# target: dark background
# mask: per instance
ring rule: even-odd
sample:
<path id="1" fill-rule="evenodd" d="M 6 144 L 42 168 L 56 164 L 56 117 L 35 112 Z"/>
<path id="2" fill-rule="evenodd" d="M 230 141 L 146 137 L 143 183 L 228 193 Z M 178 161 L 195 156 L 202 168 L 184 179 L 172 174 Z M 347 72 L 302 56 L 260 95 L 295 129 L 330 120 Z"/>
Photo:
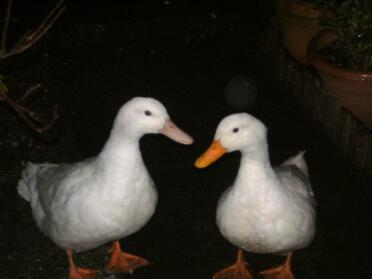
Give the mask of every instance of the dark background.
<path id="1" fill-rule="evenodd" d="M 312 129 L 271 80 L 258 65 L 262 38 L 270 25 L 275 9 L 273 1 L 100 1 L 102 3 L 66 1 L 67 9 L 46 35 L 29 50 L 1 62 L 1 74 L 7 77 L 8 90 L 15 96 L 21 96 L 32 85 L 41 83 L 41 89 L 27 100 L 26 106 L 48 118 L 54 105 L 58 106 L 59 118 L 53 129 L 41 137 L 32 132 L 5 106 L 0 106 L 0 205 L 0 278 L 66 278 L 68 269 L 65 254 L 41 233 L 33 222 L 29 205 L 15 193 L 23 161 L 46 162 L 69 162 L 78 161 L 97 154 L 107 138 L 114 118 L 119 107 L 133 96 L 150 96 L 159 99 L 167 108 L 174 121 L 196 139 L 192 146 L 180 146 L 161 136 L 145 136 L 141 141 L 142 155 L 159 191 L 159 202 L 156 214 L 141 231 L 121 241 L 124 250 L 145 257 L 153 263 L 150 267 L 136 270 L 133 276 L 102 274 L 102 278 L 211 278 L 213 273 L 235 261 L 236 249 L 221 236 L 214 220 L 217 199 L 224 189 L 233 182 L 239 163 L 239 154 L 229 154 L 218 163 L 204 171 L 193 168 L 194 159 L 209 145 L 219 120 L 230 113 L 245 111 L 255 115 L 267 125 L 271 159 L 274 166 L 303 149 L 307 149 L 306 156 L 318 205 L 318 229 L 316 237 L 310 246 L 294 254 L 293 267 L 296 278 L 369 278 L 371 222 L 371 197 L 365 193 L 356 173 L 341 158 L 320 132 Z M 56 2 L 46 1 L 15 1 L 8 44 L 12 44 L 24 31 L 37 25 Z M 232 105 L 226 99 L 225 85 L 237 76 L 244 76 L 253 81 L 257 88 L 257 98 L 250 106 L 240 107 Z M 76 258 L 81 265 L 99 268 L 104 265 L 107 246 L 77 254 Z M 247 258 L 258 279 L 258 272 L 283 262 L 284 258 L 272 255 L 257 255 L 248 253 Z M 251 91 L 239 91 L 231 93 L 243 96 Z"/>

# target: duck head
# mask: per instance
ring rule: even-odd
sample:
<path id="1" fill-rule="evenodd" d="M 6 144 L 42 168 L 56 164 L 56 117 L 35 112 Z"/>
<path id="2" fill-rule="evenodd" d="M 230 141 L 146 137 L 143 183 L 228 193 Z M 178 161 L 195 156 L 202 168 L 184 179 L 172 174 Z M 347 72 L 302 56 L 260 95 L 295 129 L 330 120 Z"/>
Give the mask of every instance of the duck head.
<path id="1" fill-rule="evenodd" d="M 177 127 L 173 121 L 171 120 L 165 107 L 158 101 L 152 98 L 139 97 L 135 97 L 121 107 L 115 120 L 114 126 L 114 130 L 125 132 L 126 135 L 138 139 L 146 134 L 155 134 L 160 133 L 177 142 L 183 144 L 189 144 L 193 143 L 193 138 Z"/>
<path id="2" fill-rule="evenodd" d="M 226 153 L 236 151 L 240 151 L 246 153 L 252 152 L 256 150 L 261 146 L 266 144 L 266 136 L 267 130 L 264 124 L 260 121 L 247 113 L 239 113 L 237 114 L 233 114 L 222 119 L 218 126 L 211 146 L 196 160 L 195 165 L 198 168 L 203 168 L 208 166 L 217 160 Z"/>

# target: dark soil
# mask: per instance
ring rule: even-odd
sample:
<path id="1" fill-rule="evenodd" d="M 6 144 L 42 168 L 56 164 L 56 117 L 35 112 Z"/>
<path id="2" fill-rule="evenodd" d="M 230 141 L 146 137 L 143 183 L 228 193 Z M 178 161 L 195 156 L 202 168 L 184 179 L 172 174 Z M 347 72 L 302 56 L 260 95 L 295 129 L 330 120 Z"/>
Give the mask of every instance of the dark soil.
<path id="1" fill-rule="evenodd" d="M 31 216 L 30 206 L 16 194 L 16 187 L 24 161 L 45 162 L 74 162 L 97 154 L 107 138 L 115 115 L 119 107 L 133 96 L 152 96 L 163 102 L 175 122 L 195 138 L 193 146 L 180 146 L 161 136 L 145 136 L 141 142 L 142 155 L 159 191 L 159 202 L 156 214 L 141 231 L 121 241 L 124 250 L 144 257 L 153 262 L 151 266 L 136 270 L 133 275 L 102 274 L 102 278 L 211 278 L 213 273 L 235 261 L 236 249 L 221 236 L 215 223 L 214 217 L 217 199 L 234 178 L 239 162 L 239 154 L 230 154 L 210 168 L 200 171 L 193 167 L 194 160 L 209 145 L 219 120 L 228 114 L 244 110 L 258 117 L 268 126 L 271 161 L 275 165 L 304 148 L 318 205 L 318 231 L 315 239 L 310 246 L 294 254 L 293 269 L 297 279 L 370 278 L 371 218 L 371 197 L 366 194 L 355 173 L 318 131 L 314 131 L 290 103 L 282 97 L 281 90 L 264 78 L 254 62 L 259 59 L 260 39 L 273 12 L 273 4 L 268 1 L 246 4 L 227 4 L 204 1 L 191 5 L 186 1 L 139 1 L 139 4 L 108 4 L 104 6 L 87 6 L 68 2 L 69 8 L 44 38 L 30 50 L 3 63 L 0 74 L 6 75 L 8 88 L 14 96 L 21 96 L 29 87 L 40 83 L 42 87 L 28 99 L 27 106 L 47 117 L 51 115 L 54 104 L 59 107 L 59 118 L 53 129 L 41 137 L 32 132 L 5 106 L 0 106 L 0 205 L 0 278 L 66 278 L 68 269 L 65 254 L 37 229 Z M 255 103 L 243 109 L 234 107 L 226 101 L 224 89 L 230 79 L 243 75 L 255 80 L 258 91 Z M 92 251 L 76 254 L 77 261 L 84 266 L 103 268 L 107 247 L 101 247 Z M 279 256 L 247 254 L 247 258 L 259 279 L 258 271 L 277 265 L 285 259 Z M 18 9 L 20 16 L 28 14 L 26 9 Z M 29 9 L 41 8 L 36 4 Z"/>

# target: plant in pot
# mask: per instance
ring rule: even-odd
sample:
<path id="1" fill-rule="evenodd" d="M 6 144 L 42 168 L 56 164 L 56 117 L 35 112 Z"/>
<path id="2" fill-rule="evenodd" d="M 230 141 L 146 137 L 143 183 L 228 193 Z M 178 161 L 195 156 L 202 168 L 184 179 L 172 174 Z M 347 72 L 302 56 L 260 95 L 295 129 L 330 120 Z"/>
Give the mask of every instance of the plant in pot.
<path id="1" fill-rule="evenodd" d="M 323 87 L 326 92 L 335 96 L 338 103 L 351 111 L 371 129 L 372 127 L 372 0 L 333 0 L 329 1 L 323 0 L 317 0 L 316 3 L 322 10 L 322 15 L 319 22 L 324 29 L 312 39 L 308 47 L 308 55 L 310 63 L 318 70 L 323 82 Z"/>
<path id="2" fill-rule="evenodd" d="M 315 7 L 312 0 L 276 0 L 277 12 L 277 16 L 280 28 L 283 35 L 283 45 L 284 47 L 294 59 L 305 65 L 309 65 L 308 57 L 306 52 L 309 41 L 320 31 L 320 27 L 318 23 L 318 18 L 321 14 L 321 10 Z"/>

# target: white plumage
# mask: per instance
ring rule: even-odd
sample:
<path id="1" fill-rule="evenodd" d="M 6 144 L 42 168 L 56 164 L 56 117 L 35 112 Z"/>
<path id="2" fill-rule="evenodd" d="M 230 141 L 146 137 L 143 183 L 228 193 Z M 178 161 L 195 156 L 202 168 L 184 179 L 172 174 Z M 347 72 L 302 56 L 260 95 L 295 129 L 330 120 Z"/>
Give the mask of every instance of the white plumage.
<path id="1" fill-rule="evenodd" d="M 285 254 L 307 246 L 313 238 L 315 233 L 315 202 L 309 180 L 307 166 L 302 152 L 288 159 L 280 166 L 274 169 L 271 166 L 269 159 L 265 125 L 261 121 L 246 113 L 229 115 L 221 121 L 216 132 L 213 146 L 197 160 L 196 167 L 205 167 L 217 159 L 225 152 L 240 151 L 242 155 L 239 170 L 233 185 L 224 192 L 218 202 L 216 217 L 217 224 L 223 236 L 234 245 L 247 251 L 257 253 L 272 253 Z"/>
<path id="2" fill-rule="evenodd" d="M 155 210 L 157 202 L 157 192 L 153 182 L 143 162 L 139 146 L 139 140 L 146 133 L 161 133 L 183 144 L 192 144 L 192 138 L 176 127 L 172 121 L 163 105 L 155 99 L 138 97 L 131 100 L 121 107 L 115 120 L 110 136 L 102 150 L 96 157 L 72 164 L 38 164 L 28 163 L 18 184 L 18 193 L 31 204 L 33 216 L 39 228 L 61 248 L 81 251 L 97 247 L 107 242 L 120 239 L 136 232 L 148 222 Z"/>

